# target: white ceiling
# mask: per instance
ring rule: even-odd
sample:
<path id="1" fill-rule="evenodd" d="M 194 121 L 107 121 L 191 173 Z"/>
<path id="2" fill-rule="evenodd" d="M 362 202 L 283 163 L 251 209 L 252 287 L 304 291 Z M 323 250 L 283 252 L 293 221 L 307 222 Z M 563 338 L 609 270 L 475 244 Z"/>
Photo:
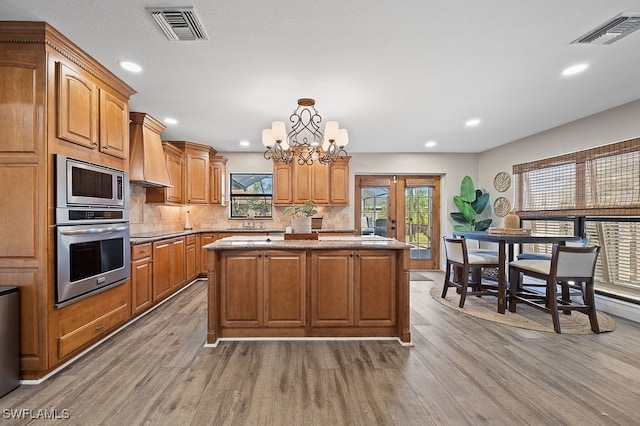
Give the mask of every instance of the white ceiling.
<path id="1" fill-rule="evenodd" d="M 640 98 L 640 30 L 609 46 L 570 44 L 575 39 L 623 11 L 640 12 L 640 0 L 543 0 L 529 1 L 497 0 L 336 0 L 222 1 L 200 0 L 1 0 L 0 20 L 45 20 L 139 92 L 130 99 L 130 110 L 146 112 L 161 120 L 168 116 L 177 118 L 180 124 L 166 128 L 161 137 L 168 140 L 188 140 L 213 146 L 219 151 L 262 151 L 261 130 L 276 120 L 287 120 L 300 97 L 315 97 L 317 110 L 325 121 L 336 120 L 350 132 L 349 152 L 479 152 Z M 211 40 L 207 41 L 169 42 L 144 7 L 193 5 Z M 563 68 L 581 62 L 590 63 L 588 71 L 570 78 L 560 76 Z M 119 69 L 120 60 L 134 60 L 144 68 L 138 76 Z M 465 121 L 476 116 L 483 121 L 476 128 L 465 128 Z M 424 148 L 429 139 L 437 142 L 436 148 Z M 239 146 L 241 139 L 252 143 L 247 149 Z"/>

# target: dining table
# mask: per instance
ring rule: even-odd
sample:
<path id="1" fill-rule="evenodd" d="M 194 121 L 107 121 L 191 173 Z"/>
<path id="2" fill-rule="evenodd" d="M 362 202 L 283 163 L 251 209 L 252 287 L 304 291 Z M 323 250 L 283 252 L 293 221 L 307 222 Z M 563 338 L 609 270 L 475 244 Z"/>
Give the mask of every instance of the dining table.
<path id="1" fill-rule="evenodd" d="M 564 244 L 568 241 L 580 240 L 582 237 L 569 235 L 557 235 L 530 233 L 507 234 L 505 233 L 495 233 L 480 231 L 454 231 L 453 235 L 457 237 L 463 237 L 469 240 L 498 243 L 498 287 L 497 291 L 498 295 L 498 303 L 497 309 L 498 313 L 504 314 L 507 306 L 507 278 L 508 262 L 514 261 L 514 246 L 520 244 Z"/>

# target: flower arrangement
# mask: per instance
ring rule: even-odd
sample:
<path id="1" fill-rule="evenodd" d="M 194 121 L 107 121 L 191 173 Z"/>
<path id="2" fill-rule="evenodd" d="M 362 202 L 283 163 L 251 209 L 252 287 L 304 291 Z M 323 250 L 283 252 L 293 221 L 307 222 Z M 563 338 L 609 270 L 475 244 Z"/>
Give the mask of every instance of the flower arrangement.
<path id="1" fill-rule="evenodd" d="M 317 214 L 318 212 L 316 205 L 313 201 L 307 199 L 303 204 L 298 206 L 294 205 L 286 207 L 284 211 L 284 215 L 292 217 L 311 217 Z"/>

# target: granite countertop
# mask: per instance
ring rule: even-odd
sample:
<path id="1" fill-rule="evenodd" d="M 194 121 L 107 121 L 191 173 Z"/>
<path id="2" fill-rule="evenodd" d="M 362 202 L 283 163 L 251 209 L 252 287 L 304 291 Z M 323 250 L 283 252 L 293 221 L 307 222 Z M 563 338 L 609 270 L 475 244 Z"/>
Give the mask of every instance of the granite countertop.
<path id="1" fill-rule="evenodd" d="M 147 243 L 165 239 L 167 239 L 206 232 L 238 234 L 253 233 L 276 234 L 284 234 L 285 230 L 283 229 L 269 228 L 210 228 L 206 229 L 188 230 L 170 232 L 164 231 L 149 232 L 132 234 L 130 236 L 130 244 L 135 245 Z M 353 233 L 356 231 L 352 229 L 319 229 L 311 231 L 321 234 L 342 233 Z"/>
<path id="2" fill-rule="evenodd" d="M 236 236 L 224 238 L 202 247 L 209 250 L 235 250 L 258 249 L 305 249 L 309 248 L 316 249 L 386 249 L 401 250 L 410 248 L 412 246 L 391 238 L 375 236 L 319 236 L 319 240 L 284 240 L 284 236 Z"/>

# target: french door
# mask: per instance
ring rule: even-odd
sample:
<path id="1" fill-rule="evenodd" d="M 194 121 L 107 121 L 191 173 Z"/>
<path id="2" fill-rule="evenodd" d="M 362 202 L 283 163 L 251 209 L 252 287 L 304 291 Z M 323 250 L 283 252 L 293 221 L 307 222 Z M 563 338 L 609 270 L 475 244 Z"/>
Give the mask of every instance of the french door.
<path id="1" fill-rule="evenodd" d="M 395 238 L 411 245 L 410 256 L 410 269 L 439 269 L 440 211 L 440 176 L 417 175 L 405 176 L 364 176 L 356 176 L 356 193 L 360 195 L 355 207 L 356 229 L 359 235 L 375 235 Z"/>

